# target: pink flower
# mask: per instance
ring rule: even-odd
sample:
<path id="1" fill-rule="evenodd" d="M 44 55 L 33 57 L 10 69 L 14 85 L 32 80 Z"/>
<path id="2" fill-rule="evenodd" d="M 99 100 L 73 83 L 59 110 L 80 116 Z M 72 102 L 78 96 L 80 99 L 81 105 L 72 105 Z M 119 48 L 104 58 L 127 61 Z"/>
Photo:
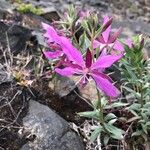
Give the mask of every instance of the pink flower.
<path id="1" fill-rule="evenodd" d="M 47 33 L 43 36 L 47 37 L 49 42 L 52 43 L 54 43 L 59 46 L 58 50 L 55 51 L 53 55 L 59 56 L 59 54 L 57 55 L 57 52 L 59 51 L 63 56 L 64 54 L 65 58 L 66 59 L 60 60 L 64 68 L 55 67 L 55 71 L 61 75 L 64 76 L 78 75 L 81 76 L 80 81 L 84 84 L 86 84 L 90 77 L 91 78 L 95 81 L 95 82 L 98 88 L 99 89 L 104 92 L 107 96 L 112 97 L 117 97 L 120 93 L 118 89 L 113 85 L 111 79 L 105 74 L 103 72 L 104 69 L 109 67 L 115 62 L 119 60 L 123 55 L 119 55 L 115 54 L 111 55 L 101 55 L 96 59 L 98 60 L 94 61 L 95 58 L 92 58 L 92 55 L 89 49 L 88 51 L 87 49 L 85 61 L 80 51 L 75 48 L 71 43 L 71 42 L 68 38 L 61 36 L 60 37 L 54 29 L 54 28 L 46 24 L 43 24 L 44 29 L 46 29 Z M 49 56 L 48 53 L 49 55 L 48 51 L 46 54 L 47 58 L 52 58 L 52 54 L 51 52 Z"/>
<path id="2" fill-rule="evenodd" d="M 46 37 L 48 39 L 47 42 L 50 47 L 53 51 L 45 51 L 44 54 L 46 57 L 46 58 L 51 59 L 57 58 L 63 55 L 63 52 L 60 46 L 61 40 L 61 36 L 59 36 L 53 27 L 45 23 L 42 23 L 43 28 L 46 30 L 46 34 L 45 32 L 44 37 Z"/>
<path id="3" fill-rule="evenodd" d="M 80 20 L 82 20 L 90 16 L 91 11 L 89 10 L 85 11 L 79 11 Z"/>
<path id="4" fill-rule="evenodd" d="M 136 43 L 135 41 L 131 39 L 127 39 L 126 38 L 125 43 L 130 49 L 134 48 L 134 50 L 136 46 L 138 46 L 140 50 L 144 45 L 144 37 L 141 35 L 140 34 L 137 38 L 137 39 Z"/>
<path id="5" fill-rule="evenodd" d="M 131 39 L 127 39 L 125 42 L 125 45 L 126 43 L 128 47 L 131 48 L 132 48 L 132 45 L 133 43 Z"/>
<path id="6" fill-rule="evenodd" d="M 106 29 L 97 39 L 98 40 L 94 40 L 94 44 L 93 42 L 94 48 L 100 47 L 100 50 L 107 46 L 112 47 L 115 45 L 117 46 L 118 42 L 116 44 L 116 40 L 120 34 L 122 30 L 122 28 L 119 28 L 115 33 L 111 34 L 111 24 L 109 24 L 109 25 Z M 110 19 L 107 15 L 106 17 L 105 15 L 103 25 L 107 24 L 111 18 Z"/>
<path id="7" fill-rule="evenodd" d="M 63 41 L 62 48 L 63 51 L 65 51 L 65 53 L 69 61 L 62 63 L 64 64 L 64 68 L 55 68 L 55 71 L 61 75 L 63 76 L 80 75 L 81 77 L 81 79 L 80 79 L 84 85 L 88 81 L 90 77 L 95 81 L 98 88 L 102 91 L 108 96 L 113 97 L 117 97 L 120 93 L 116 87 L 111 83 L 111 79 L 106 75 L 102 72 L 102 70 L 109 67 L 115 62 L 119 60 L 122 56 L 118 55 L 111 55 L 99 56 L 99 57 L 96 62 L 93 62 L 92 56 L 90 50 L 87 50 L 86 57 L 86 59 L 84 60 L 81 53 L 76 49 L 73 47 L 69 40 L 65 38 Z M 66 50 L 68 50 L 71 52 L 67 52 L 66 54 Z"/>

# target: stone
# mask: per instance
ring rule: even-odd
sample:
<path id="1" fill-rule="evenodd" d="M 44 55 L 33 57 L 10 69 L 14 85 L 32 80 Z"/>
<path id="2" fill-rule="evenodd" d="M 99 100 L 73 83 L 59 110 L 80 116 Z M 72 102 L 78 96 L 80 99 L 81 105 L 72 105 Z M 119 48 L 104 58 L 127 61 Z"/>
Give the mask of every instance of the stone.
<path id="1" fill-rule="evenodd" d="M 13 7 L 8 1 L 4 0 L 0 0 L 0 19 L 4 19 L 7 14 L 8 13 L 12 13 Z"/>
<path id="2" fill-rule="evenodd" d="M 56 21 L 57 21 L 61 18 L 60 17 L 57 11 L 54 7 L 49 7 L 44 9 L 43 8 L 43 13 L 41 15 L 43 18 L 51 22 L 55 20 Z"/>
<path id="3" fill-rule="evenodd" d="M 49 86 L 50 88 L 53 87 L 54 92 L 60 96 L 61 97 L 67 96 L 68 94 L 76 88 L 76 85 L 74 81 L 70 78 L 59 75 L 58 75 L 52 80 L 53 81 L 49 83 Z"/>
<path id="4" fill-rule="evenodd" d="M 5 70 L 4 65 L 3 66 L 0 62 L 0 84 L 8 82 L 11 82 L 13 79 L 11 75 L 8 71 Z"/>
<path id="5" fill-rule="evenodd" d="M 124 21 L 116 21 L 118 22 L 114 21 L 113 24 L 113 28 L 117 28 L 122 27 L 123 29 L 123 33 L 122 31 L 121 37 L 124 39 L 131 38 L 136 35 L 138 34 L 149 35 L 150 35 L 150 25 L 146 23 L 139 20 L 140 21 L 132 21 L 126 20 Z M 147 42 L 147 43 L 144 50 L 145 55 L 148 55 L 144 57 L 149 57 L 150 59 L 150 48 L 149 50 L 148 46 L 150 42 Z"/>
<path id="6" fill-rule="evenodd" d="M 30 131 L 30 136 L 34 136 L 34 140 L 30 141 L 24 145 L 21 149 L 22 150 L 27 150 L 31 149 L 38 150 L 84 150 L 84 147 L 82 142 L 79 136 L 77 136 L 75 132 L 71 131 L 67 122 L 59 116 L 49 108 L 48 107 L 37 102 L 32 100 L 30 100 L 29 105 L 29 111 L 26 117 L 24 118 L 23 119 L 23 123 L 25 131 L 29 133 Z"/>
<path id="7" fill-rule="evenodd" d="M 3 22 L 0 22 L 0 35 L 1 33 L 0 40 L 0 45 L 1 43 L 4 49 L 8 47 L 8 45 L 12 53 L 16 54 L 20 53 L 20 51 L 26 50 L 27 44 L 27 42 L 29 42 L 32 36 L 30 29 L 28 29 L 22 26 L 14 24 L 15 25 L 9 25 Z"/>

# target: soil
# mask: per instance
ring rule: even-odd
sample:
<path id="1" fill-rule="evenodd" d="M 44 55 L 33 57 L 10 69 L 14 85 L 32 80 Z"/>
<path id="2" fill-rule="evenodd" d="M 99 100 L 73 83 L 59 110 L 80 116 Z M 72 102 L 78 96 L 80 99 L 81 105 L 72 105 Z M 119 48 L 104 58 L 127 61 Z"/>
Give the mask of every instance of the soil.
<path id="1" fill-rule="evenodd" d="M 59 98 L 59 96 L 55 94 L 53 90 L 51 90 L 48 86 L 49 81 L 46 79 L 42 79 L 36 82 L 32 92 L 35 93 L 36 97 L 36 100 L 41 103 L 48 106 L 54 110 L 62 117 L 66 120 L 70 122 L 73 122 L 77 124 L 78 125 L 84 122 L 83 116 L 82 118 L 77 115 L 78 112 L 89 111 L 87 110 L 92 110 L 90 106 L 82 99 L 73 91 L 69 94 L 66 96 L 62 98 Z M 75 91 L 78 93 L 78 89 L 76 87 Z"/>
<path id="2" fill-rule="evenodd" d="M 86 111 L 91 109 L 87 103 L 82 100 L 73 92 L 70 93 L 70 94 L 63 98 L 59 98 L 59 96 L 54 93 L 48 86 L 49 80 L 47 79 L 40 79 L 42 80 L 37 80 L 30 89 L 25 87 L 22 87 L 16 84 L 16 82 L 12 83 L 5 83 L 0 86 L 0 119 L 1 117 L 0 124 L 0 148 L 2 149 L 13 150 L 17 150 L 21 148 L 27 141 L 32 140 L 27 138 L 27 134 L 22 136 L 18 133 L 24 130 L 23 129 L 22 123 L 23 117 L 25 117 L 28 111 L 28 102 L 31 98 L 32 99 L 36 100 L 41 103 L 48 106 L 58 113 L 59 115 L 69 122 L 73 122 L 79 125 L 84 122 L 85 119 L 80 117 L 76 113 L 79 112 Z"/>
<path id="3" fill-rule="evenodd" d="M 26 141 L 25 137 L 20 137 L 18 133 L 19 130 L 22 129 L 22 118 L 26 116 L 28 109 L 28 98 L 26 90 L 24 90 L 24 88 L 17 85 L 15 84 L 17 83 L 5 83 L 0 86 L 0 148 L 6 150 L 16 150 L 20 148 Z"/>

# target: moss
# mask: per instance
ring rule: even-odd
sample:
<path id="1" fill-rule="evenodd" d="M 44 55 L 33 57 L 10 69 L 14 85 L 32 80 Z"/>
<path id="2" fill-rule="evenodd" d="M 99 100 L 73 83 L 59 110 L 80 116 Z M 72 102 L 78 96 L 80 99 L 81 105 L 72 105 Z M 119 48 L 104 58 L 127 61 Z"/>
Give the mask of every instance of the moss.
<path id="1" fill-rule="evenodd" d="M 37 8 L 35 7 L 31 4 L 28 4 L 22 3 L 17 7 L 17 11 L 19 11 L 21 13 L 32 13 L 38 15 L 39 15 L 43 12 L 41 8 Z"/>

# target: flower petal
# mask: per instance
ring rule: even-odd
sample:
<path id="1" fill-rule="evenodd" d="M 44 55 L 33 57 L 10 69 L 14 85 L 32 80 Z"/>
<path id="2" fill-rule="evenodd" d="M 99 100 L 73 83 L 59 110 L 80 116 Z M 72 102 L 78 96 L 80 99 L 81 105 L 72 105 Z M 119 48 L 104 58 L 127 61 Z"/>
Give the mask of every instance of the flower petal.
<path id="1" fill-rule="evenodd" d="M 86 67 L 89 68 L 91 67 L 92 61 L 92 55 L 90 50 L 88 49 L 86 53 Z"/>
<path id="2" fill-rule="evenodd" d="M 52 52 L 48 51 L 44 51 L 46 52 L 43 52 L 46 58 L 49 59 L 53 59 L 58 57 L 62 55 L 63 54 L 62 51 L 56 51 Z"/>
<path id="3" fill-rule="evenodd" d="M 91 75 L 93 79 L 94 79 L 96 83 L 98 88 L 106 94 L 107 96 L 114 97 L 114 98 L 119 96 L 120 93 L 118 89 L 105 77 L 107 75 L 103 74 L 102 76 L 100 75 L 94 74 L 94 73 Z"/>
<path id="4" fill-rule="evenodd" d="M 93 63 L 91 67 L 92 69 L 107 68 L 111 66 L 114 62 L 118 61 L 121 57 L 120 55 L 108 55 L 104 56 L 100 56 L 95 63 Z"/>
<path id="5" fill-rule="evenodd" d="M 78 50 L 72 45 L 70 40 L 65 37 L 62 37 L 61 40 L 61 45 L 60 43 L 63 52 L 65 53 L 69 60 L 74 62 L 80 65 L 80 66 L 84 66 L 85 64 L 84 60 L 83 59 L 82 54 L 78 51 L 80 50 Z"/>
<path id="6" fill-rule="evenodd" d="M 47 24 L 43 23 L 42 24 L 43 28 L 46 30 L 45 37 L 49 38 L 48 39 L 48 42 L 57 42 L 55 43 L 59 44 L 62 49 L 62 50 L 66 55 L 70 61 L 74 61 L 76 63 L 81 65 L 81 66 L 85 65 L 84 62 L 83 57 L 82 59 L 82 54 L 72 45 L 70 40 L 65 37 L 61 36 L 59 36 L 53 27 Z"/>
<path id="7" fill-rule="evenodd" d="M 59 44 L 61 39 L 60 38 L 60 37 L 57 33 L 53 27 L 45 23 L 42 23 L 43 28 L 47 31 L 46 32 L 44 35 L 47 39 L 48 37 L 48 42 L 55 42 Z"/>
<path id="8" fill-rule="evenodd" d="M 101 43 L 99 41 L 95 40 L 93 42 L 93 47 L 94 49 L 100 46 Z"/>
<path id="9" fill-rule="evenodd" d="M 129 46 L 127 47 L 132 48 L 132 45 L 133 43 L 131 39 L 128 39 L 124 42 Z"/>
<path id="10" fill-rule="evenodd" d="M 76 69 L 69 67 L 67 67 L 62 69 L 58 68 L 55 68 L 55 72 L 56 72 L 61 75 L 63 76 L 67 76 L 67 77 L 72 75 L 75 74 L 76 70 Z"/>
<path id="11" fill-rule="evenodd" d="M 114 43 L 113 49 L 116 50 L 117 50 L 121 53 L 119 54 L 123 54 L 125 51 L 123 46 L 121 42 L 117 41 Z"/>
<path id="12" fill-rule="evenodd" d="M 107 43 L 109 38 L 111 29 L 111 25 L 109 25 L 106 30 L 102 33 L 103 38 L 105 42 L 106 43 Z M 103 25 L 104 25 L 110 20 L 108 16 L 105 16 L 104 19 Z"/>

